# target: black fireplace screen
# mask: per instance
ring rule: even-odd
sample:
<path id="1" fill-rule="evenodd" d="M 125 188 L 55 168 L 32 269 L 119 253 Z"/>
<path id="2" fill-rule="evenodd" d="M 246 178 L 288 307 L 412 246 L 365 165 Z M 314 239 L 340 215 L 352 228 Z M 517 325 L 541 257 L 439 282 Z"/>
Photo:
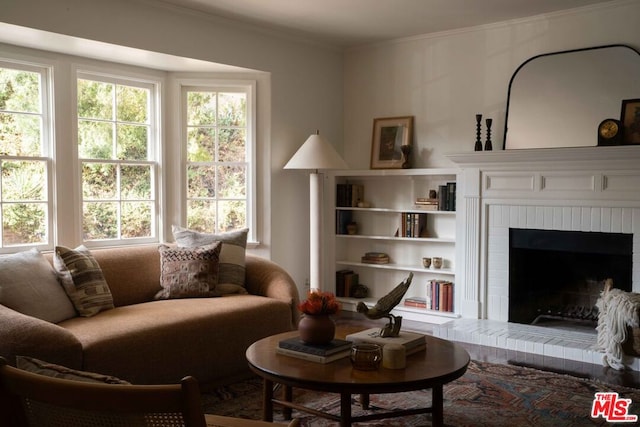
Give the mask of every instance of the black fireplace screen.
<path id="1" fill-rule="evenodd" d="M 614 287 L 627 291 L 632 291 L 632 234 L 618 233 L 563 231 L 511 228 L 509 235 L 509 321 L 526 324 L 539 323 L 550 320 L 576 322 L 595 325 L 597 321 L 596 301 L 603 288 L 603 282 L 608 278 L 612 278 Z"/>

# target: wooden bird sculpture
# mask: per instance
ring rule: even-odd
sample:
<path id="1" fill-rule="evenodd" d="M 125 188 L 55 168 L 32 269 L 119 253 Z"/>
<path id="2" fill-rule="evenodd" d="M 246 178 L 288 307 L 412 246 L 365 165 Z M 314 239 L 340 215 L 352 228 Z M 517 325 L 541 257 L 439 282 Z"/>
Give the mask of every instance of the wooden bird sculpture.
<path id="1" fill-rule="evenodd" d="M 391 310 L 400 303 L 403 297 L 407 291 L 411 283 L 414 274 L 410 272 L 407 278 L 386 295 L 378 300 L 374 307 L 370 308 L 363 302 L 359 302 L 356 307 L 358 312 L 364 314 L 367 318 L 375 320 L 385 317 L 389 319 L 389 323 L 382 328 L 380 332 L 380 337 L 393 337 L 398 336 L 401 328 L 402 317 L 390 314 Z"/>

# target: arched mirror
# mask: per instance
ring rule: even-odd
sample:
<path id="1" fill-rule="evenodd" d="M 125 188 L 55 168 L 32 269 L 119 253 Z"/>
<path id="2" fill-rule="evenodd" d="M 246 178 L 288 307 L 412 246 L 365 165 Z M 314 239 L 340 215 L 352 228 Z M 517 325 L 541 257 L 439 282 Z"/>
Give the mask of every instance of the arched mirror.
<path id="1" fill-rule="evenodd" d="M 536 56 L 523 63 L 514 73 L 509 85 L 504 140 L 504 149 L 598 146 L 597 128 L 605 118 L 621 119 L 623 100 L 640 99 L 640 54 L 632 47 L 621 45 L 605 46 L 552 53 Z"/>

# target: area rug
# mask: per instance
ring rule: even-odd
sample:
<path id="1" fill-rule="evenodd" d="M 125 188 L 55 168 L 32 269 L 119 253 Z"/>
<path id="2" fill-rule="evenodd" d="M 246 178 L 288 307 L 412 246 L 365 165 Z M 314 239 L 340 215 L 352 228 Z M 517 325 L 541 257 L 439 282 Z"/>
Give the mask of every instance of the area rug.
<path id="1" fill-rule="evenodd" d="M 610 422 L 602 415 L 592 419 L 591 412 L 595 392 L 617 392 L 620 399 L 632 399 L 626 414 L 640 416 L 640 389 L 630 388 L 518 366 L 472 361 L 464 376 L 444 386 L 444 413 L 445 425 L 449 427 L 483 427 L 504 426 L 569 427 L 629 425 L 636 425 L 640 423 L 618 423 Z M 206 413 L 253 419 L 261 419 L 261 406 L 262 384 L 258 378 L 220 388 L 203 396 L 203 404 Z M 371 395 L 371 410 L 362 412 L 358 404 L 358 396 L 353 397 L 353 415 L 429 405 L 431 401 L 431 390 L 402 393 Z M 294 402 L 326 412 L 339 413 L 339 396 L 335 394 L 294 389 Z M 424 414 L 376 421 L 357 423 L 356 426 L 393 426 L 404 427 L 431 426 L 431 415 Z M 336 427 L 338 423 L 295 411 L 294 415 L 304 427 Z M 276 407 L 274 418 L 276 422 L 284 423 L 280 408 Z"/>

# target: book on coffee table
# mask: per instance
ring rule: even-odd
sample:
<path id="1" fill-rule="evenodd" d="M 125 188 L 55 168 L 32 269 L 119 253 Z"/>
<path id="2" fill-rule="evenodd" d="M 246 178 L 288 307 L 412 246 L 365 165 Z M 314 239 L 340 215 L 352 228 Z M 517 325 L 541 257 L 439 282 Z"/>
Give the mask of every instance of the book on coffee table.
<path id="1" fill-rule="evenodd" d="M 314 354 L 301 352 L 280 347 L 276 347 L 276 353 L 283 355 L 297 358 L 324 364 L 332 362 L 350 356 L 351 351 L 351 347 L 345 350 L 326 356 L 322 356 Z"/>
<path id="2" fill-rule="evenodd" d="M 383 346 L 390 343 L 399 344 L 404 345 L 407 355 L 413 354 L 426 348 L 426 342 L 425 335 L 419 333 L 404 331 L 400 331 L 399 336 L 395 337 L 380 337 L 380 328 L 372 328 L 347 335 L 346 339 L 355 343 L 362 342 L 379 344 Z"/>
<path id="3" fill-rule="evenodd" d="M 333 339 L 329 344 L 308 344 L 301 340 L 299 336 L 293 338 L 281 340 L 278 344 L 278 348 L 325 357 L 328 356 L 351 349 L 352 342 L 347 340 L 337 339 Z"/>

